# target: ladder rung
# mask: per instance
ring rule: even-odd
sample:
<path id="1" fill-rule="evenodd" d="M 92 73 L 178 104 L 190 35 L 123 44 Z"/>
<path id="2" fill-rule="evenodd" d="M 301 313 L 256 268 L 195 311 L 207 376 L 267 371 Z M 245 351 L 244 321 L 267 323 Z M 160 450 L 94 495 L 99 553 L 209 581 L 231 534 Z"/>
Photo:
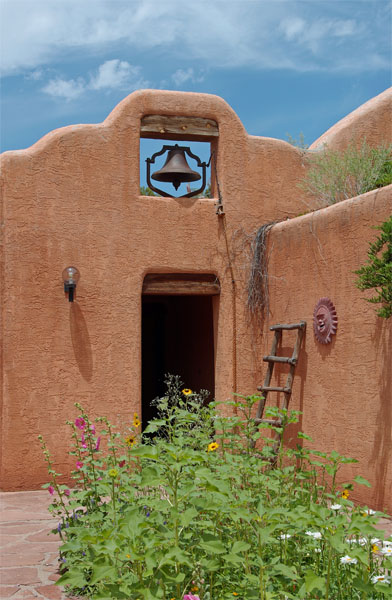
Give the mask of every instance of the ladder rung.
<path id="1" fill-rule="evenodd" d="M 272 355 L 268 355 L 263 357 L 263 361 L 268 362 L 286 363 L 294 365 L 296 365 L 297 361 L 295 358 L 288 357 L 284 357 Z"/>
<path id="2" fill-rule="evenodd" d="M 257 425 L 262 423 L 274 425 L 278 427 L 279 427 L 283 424 L 282 423 L 281 419 L 254 419 L 255 424 Z"/>
<path id="3" fill-rule="evenodd" d="M 291 388 L 284 387 L 268 386 L 259 386 L 257 389 L 260 391 L 268 392 L 272 391 L 279 392 L 290 393 L 292 392 Z"/>
<path id="4" fill-rule="evenodd" d="M 306 322 L 304 321 L 300 321 L 299 323 L 289 324 L 279 324 L 271 326 L 270 329 L 271 331 L 284 330 L 302 329 L 306 326 Z"/>

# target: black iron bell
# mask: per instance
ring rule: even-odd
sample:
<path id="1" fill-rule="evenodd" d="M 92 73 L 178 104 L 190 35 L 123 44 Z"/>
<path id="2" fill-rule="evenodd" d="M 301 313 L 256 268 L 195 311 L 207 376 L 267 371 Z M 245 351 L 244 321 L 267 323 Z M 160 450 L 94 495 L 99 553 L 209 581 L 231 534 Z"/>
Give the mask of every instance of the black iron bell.
<path id="1" fill-rule="evenodd" d="M 186 183 L 196 181 L 202 178 L 200 174 L 190 168 L 187 162 L 184 149 L 176 144 L 168 151 L 168 155 L 164 165 L 162 168 L 151 175 L 152 179 L 162 182 L 172 183 L 175 189 L 177 190 L 181 183 Z"/>

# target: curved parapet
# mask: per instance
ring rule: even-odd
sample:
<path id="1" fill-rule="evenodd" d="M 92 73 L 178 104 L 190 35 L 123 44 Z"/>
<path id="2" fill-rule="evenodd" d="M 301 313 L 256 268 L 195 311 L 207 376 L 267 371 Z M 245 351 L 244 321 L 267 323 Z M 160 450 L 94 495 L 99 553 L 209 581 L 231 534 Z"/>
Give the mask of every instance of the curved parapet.
<path id="1" fill-rule="evenodd" d="M 369 145 L 376 146 L 384 143 L 388 144 L 392 142 L 392 87 L 391 87 L 362 105 L 345 117 L 339 121 L 328 130 L 310 146 L 310 150 L 320 150 L 325 145 L 331 148 L 343 150 L 352 141 L 357 141 L 365 139 Z"/>

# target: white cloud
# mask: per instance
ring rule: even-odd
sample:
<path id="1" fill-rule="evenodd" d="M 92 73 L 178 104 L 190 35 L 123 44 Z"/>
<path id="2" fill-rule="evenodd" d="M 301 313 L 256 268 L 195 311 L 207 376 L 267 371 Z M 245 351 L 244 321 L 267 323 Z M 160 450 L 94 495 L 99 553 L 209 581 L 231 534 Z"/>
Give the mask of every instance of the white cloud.
<path id="1" fill-rule="evenodd" d="M 85 83 L 83 79 L 74 80 L 74 79 L 67 80 L 59 78 L 56 78 L 49 81 L 42 89 L 44 92 L 53 97 L 62 98 L 68 101 L 73 100 L 77 98 L 82 95 L 85 90 Z"/>
<path id="2" fill-rule="evenodd" d="M 280 29 L 284 34 L 287 40 L 292 40 L 298 37 L 303 31 L 305 27 L 305 22 L 302 18 L 294 17 L 293 18 L 285 19 L 280 23 Z"/>
<path id="3" fill-rule="evenodd" d="M 121 61 L 118 59 L 113 59 L 105 62 L 99 66 L 97 75 L 91 78 L 89 85 L 90 89 L 98 90 L 106 88 L 119 89 L 127 89 L 132 83 L 139 76 L 141 69 L 139 66 L 133 66 L 126 61 Z"/>
<path id="4" fill-rule="evenodd" d="M 39 68 L 27 73 L 26 78 L 26 79 L 36 81 L 43 79 L 44 75 L 44 70 Z"/>
<path id="5" fill-rule="evenodd" d="M 98 57 L 102 60 L 121 45 L 123 57 L 125 51 L 150 54 L 158 61 L 163 57 L 175 60 L 199 61 L 201 68 L 251 67 L 256 69 L 329 70 L 351 69 L 360 70 L 374 69 L 377 64 L 384 69 L 390 61 L 390 26 L 389 3 L 382 0 L 370 0 L 355 3 L 355 12 L 352 2 L 332 2 L 285 0 L 160 0 L 2 0 L 2 70 L 5 75 L 54 64 L 63 58 Z M 128 79 L 127 68 L 118 63 L 96 75 L 96 89 L 104 89 L 104 81 Z M 179 69 L 173 80 L 185 77 L 187 66 Z"/>
<path id="6" fill-rule="evenodd" d="M 178 69 L 173 73 L 171 77 L 174 82 L 176 86 L 180 87 L 181 86 L 188 81 L 190 81 L 193 83 L 198 83 L 203 81 L 205 77 L 201 74 L 197 75 L 195 71 L 191 66 L 187 69 Z"/>
<path id="7" fill-rule="evenodd" d="M 92 90 L 96 91 L 105 89 L 110 90 L 121 89 L 130 92 L 141 87 L 147 87 L 149 83 L 140 77 L 141 68 L 138 66 L 134 66 L 126 61 L 122 61 L 118 59 L 112 59 L 105 62 L 98 67 L 96 74 L 90 75 L 89 79 L 85 79 L 81 77 L 77 79 L 65 79 L 57 77 L 49 81 L 41 90 L 53 97 L 62 98 L 68 101 L 76 99 L 88 90 Z"/>

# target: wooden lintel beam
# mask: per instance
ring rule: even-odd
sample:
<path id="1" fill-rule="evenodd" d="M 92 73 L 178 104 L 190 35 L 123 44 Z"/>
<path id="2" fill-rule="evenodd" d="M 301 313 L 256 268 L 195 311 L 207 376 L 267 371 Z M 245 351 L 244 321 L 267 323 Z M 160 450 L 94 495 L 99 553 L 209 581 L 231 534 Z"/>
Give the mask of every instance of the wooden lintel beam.
<path id="1" fill-rule="evenodd" d="M 145 295 L 218 295 L 220 292 L 220 285 L 215 276 L 211 275 L 200 276 L 196 275 L 193 277 L 187 274 L 171 274 L 155 275 L 146 275 L 143 285 L 142 293 Z"/>
<path id="2" fill-rule="evenodd" d="M 166 116 L 168 115 L 147 115 L 142 118 L 140 134 L 141 138 L 154 138 L 175 139 L 202 140 L 208 141 L 208 140 L 219 136 L 218 125 L 215 120 L 198 117 Z"/>

